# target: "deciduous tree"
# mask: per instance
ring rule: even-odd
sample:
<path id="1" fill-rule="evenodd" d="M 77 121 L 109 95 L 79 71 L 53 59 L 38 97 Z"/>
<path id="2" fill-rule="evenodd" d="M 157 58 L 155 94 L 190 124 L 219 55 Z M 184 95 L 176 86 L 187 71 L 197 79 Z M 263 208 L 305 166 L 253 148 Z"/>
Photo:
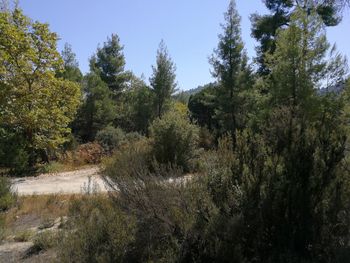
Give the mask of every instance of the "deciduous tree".
<path id="1" fill-rule="evenodd" d="M 30 155 L 30 163 L 34 164 L 37 153 L 55 149 L 63 143 L 70 131 L 68 125 L 74 117 L 79 103 L 80 89 L 76 83 L 56 77 L 56 72 L 63 69 L 63 61 L 57 50 L 58 35 L 50 31 L 48 25 L 32 21 L 22 13 L 20 9 L 0 12 L 0 126 L 13 130 L 17 134 L 21 134 L 27 143 L 26 148 Z"/>

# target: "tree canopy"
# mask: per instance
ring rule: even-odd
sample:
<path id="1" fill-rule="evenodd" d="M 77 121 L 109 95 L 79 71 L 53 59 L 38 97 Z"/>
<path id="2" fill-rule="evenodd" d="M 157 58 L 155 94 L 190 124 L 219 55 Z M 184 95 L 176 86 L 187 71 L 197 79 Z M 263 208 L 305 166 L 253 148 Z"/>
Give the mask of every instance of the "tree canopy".
<path id="1" fill-rule="evenodd" d="M 70 132 L 68 125 L 74 117 L 79 104 L 80 88 L 75 82 L 56 77 L 56 72 L 64 69 L 63 61 L 57 50 L 58 35 L 50 31 L 48 25 L 32 21 L 17 8 L 12 11 L 0 12 L 0 87 L 0 126 L 16 132 L 25 138 L 26 148 L 30 155 L 33 163 L 36 151 L 55 149 L 66 141 L 66 135 Z"/>

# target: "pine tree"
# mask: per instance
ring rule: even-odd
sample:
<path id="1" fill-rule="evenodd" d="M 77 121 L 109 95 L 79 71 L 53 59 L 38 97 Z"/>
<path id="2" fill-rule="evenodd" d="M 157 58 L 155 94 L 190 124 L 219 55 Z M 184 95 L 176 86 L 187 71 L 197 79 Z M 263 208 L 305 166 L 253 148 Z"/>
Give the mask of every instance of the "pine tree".
<path id="1" fill-rule="evenodd" d="M 157 53 L 156 66 L 152 66 L 153 73 L 150 79 L 150 83 L 153 91 L 155 95 L 155 104 L 158 118 L 160 118 L 164 113 L 172 95 L 176 92 L 176 87 L 177 85 L 175 81 L 176 77 L 175 72 L 176 68 L 169 55 L 166 47 L 164 41 L 161 41 Z"/>
<path id="2" fill-rule="evenodd" d="M 84 77 L 83 84 L 84 99 L 81 107 L 78 112 L 78 116 L 77 117 L 73 124 L 73 129 L 74 133 L 78 136 L 85 142 L 94 140 L 96 135 L 98 131 L 103 129 L 113 122 L 115 118 L 116 112 L 116 107 L 112 92 L 109 89 L 107 85 L 103 82 L 99 76 L 92 72 L 88 74 Z"/>
<path id="3" fill-rule="evenodd" d="M 337 97 L 331 94 L 324 96 L 318 95 L 317 90 L 323 86 L 332 86 L 345 78 L 345 60 L 330 47 L 326 39 L 322 21 L 315 12 L 309 13 L 300 8 L 293 13 L 289 27 L 278 32 L 276 50 L 272 56 L 267 56 L 271 73 L 267 84 L 270 88 L 269 115 L 265 122 L 264 134 L 265 142 L 269 147 L 271 153 L 279 155 L 275 166 L 280 166 L 279 175 L 267 178 L 269 187 L 269 191 L 264 191 L 265 199 L 261 203 L 267 205 L 261 212 L 262 221 L 256 223 L 264 228 L 267 238 L 261 241 L 262 247 L 261 262 L 268 261 L 278 262 L 283 254 L 296 261 L 300 261 L 308 259 L 313 262 L 319 257 L 329 262 L 334 262 L 334 256 L 339 242 L 347 237 L 346 231 L 341 233 L 332 232 L 333 226 L 340 225 L 345 226 L 346 222 L 337 216 L 341 211 L 345 213 L 347 196 L 344 190 L 348 182 L 343 175 L 347 173 L 343 166 L 347 134 L 346 129 L 346 119 L 343 114 L 345 105 L 342 97 Z M 267 240 L 271 240 L 273 249 L 269 252 L 265 245 Z M 251 241 L 256 244 L 256 239 Z"/>
<path id="4" fill-rule="evenodd" d="M 218 46 L 210 60 L 213 67 L 212 75 L 218 79 L 219 86 L 217 89 L 217 118 L 221 124 L 222 133 L 229 132 L 233 138 L 233 142 L 235 144 L 236 130 L 244 128 L 244 118 L 243 114 L 244 98 L 241 93 L 250 88 L 251 84 L 251 72 L 241 36 L 240 21 L 240 17 L 236 9 L 235 1 L 232 0 L 225 15 L 225 24 L 222 24 L 223 34 L 219 35 L 219 42 Z"/>
<path id="5" fill-rule="evenodd" d="M 130 72 L 125 71 L 125 58 L 123 52 L 123 46 L 121 46 L 119 37 L 115 34 L 111 34 L 113 35 L 104 43 L 102 48 L 98 48 L 96 54 L 90 60 L 90 70 L 96 74 L 107 84 L 109 88 L 113 93 L 117 98 L 126 86 L 126 82 L 130 79 L 131 75 Z"/>
<path id="6" fill-rule="evenodd" d="M 260 46 L 257 47 L 257 61 L 259 64 L 259 72 L 261 75 L 265 75 L 269 74 L 269 69 L 265 62 L 265 53 L 273 54 L 276 48 L 276 36 L 279 29 L 289 25 L 291 18 L 291 14 L 295 11 L 295 7 L 302 8 L 307 12 L 316 12 L 322 19 L 323 23 L 327 26 L 336 26 L 341 21 L 342 15 L 342 9 L 349 4 L 349 0 L 305 0 L 301 1 L 289 0 L 265 0 L 264 2 L 266 6 L 271 12 L 271 14 L 263 15 L 254 14 L 251 16 L 252 26 L 252 35 L 256 40 L 260 42 Z"/>
<path id="7" fill-rule="evenodd" d="M 77 60 L 76 59 L 76 55 L 73 51 L 71 45 L 67 43 L 65 43 L 63 51 L 61 52 L 61 56 L 63 60 L 64 66 L 64 70 L 60 72 L 57 74 L 58 76 L 71 81 L 77 82 L 81 83 L 83 76 L 79 68 L 79 64 Z"/>

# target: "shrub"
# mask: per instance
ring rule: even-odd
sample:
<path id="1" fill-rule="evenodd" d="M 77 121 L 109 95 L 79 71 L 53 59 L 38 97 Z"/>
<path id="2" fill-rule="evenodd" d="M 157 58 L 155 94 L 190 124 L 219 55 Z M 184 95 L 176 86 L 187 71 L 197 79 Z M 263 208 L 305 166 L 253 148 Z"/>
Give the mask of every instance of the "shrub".
<path id="1" fill-rule="evenodd" d="M 174 112 L 165 114 L 161 119 L 156 119 L 152 124 L 150 128 L 151 137 L 153 141 L 152 145 L 153 147 L 153 153 L 157 161 L 162 164 L 168 164 L 180 166 L 186 171 L 188 171 L 190 167 L 189 162 L 195 155 L 195 151 L 198 144 L 198 130 L 197 126 L 191 124 L 185 117 L 180 114 Z"/>
<path id="2" fill-rule="evenodd" d="M 164 165 L 160 165 L 155 162 L 150 163 L 150 145 L 144 140 L 124 147 L 115 153 L 113 157 L 106 165 L 104 173 L 110 184 L 119 191 L 114 200 L 117 207 L 124 208 L 127 213 L 136 219 L 136 230 L 130 253 L 127 257 L 128 262 L 174 262 L 179 252 L 181 243 L 192 223 L 196 213 L 193 205 L 196 195 L 190 186 L 190 181 L 186 182 L 182 177 L 182 170 L 178 168 L 174 168 Z"/>
<path id="3" fill-rule="evenodd" d="M 54 173 L 64 171 L 66 169 L 65 165 L 56 161 L 52 161 L 52 162 L 45 164 L 38 169 L 38 172 L 43 173 Z"/>
<path id="4" fill-rule="evenodd" d="M 143 136 L 137 132 L 129 132 L 131 133 L 127 133 L 125 136 L 125 141 L 130 143 L 138 141 L 143 139 L 145 137 Z"/>
<path id="5" fill-rule="evenodd" d="M 210 130 L 205 127 L 201 127 L 199 133 L 199 146 L 205 149 L 206 150 L 212 149 L 215 145 L 215 139 Z"/>
<path id="6" fill-rule="evenodd" d="M 62 146 L 62 150 L 65 151 L 72 151 L 76 149 L 79 145 L 79 141 L 78 140 L 74 135 L 75 134 L 71 133 L 67 136 L 67 140 Z"/>
<path id="7" fill-rule="evenodd" d="M 116 148 L 121 145 L 125 138 L 125 134 L 120 128 L 116 128 L 112 126 L 107 126 L 107 127 L 99 131 L 96 136 L 96 140 L 103 148 L 106 153 L 110 153 Z"/>
<path id="8" fill-rule="evenodd" d="M 71 204 L 70 209 L 70 216 L 66 226 L 66 232 L 62 235 L 60 244 L 58 248 L 58 252 L 59 262 L 127 262 L 125 257 L 129 250 L 129 246 L 133 240 L 134 236 L 134 220 L 125 214 L 107 198 L 103 196 L 90 195 L 78 200 L 74 200 Z"/>
<path id="9" fill-rule="evenodd" d="M 6 167 L 11 169 L 11 173 L 17 174 L 21 174 L 28 170 L 29 166 L 29 155 L 26 148 L 26 144 L 22 136 L 16 134 L 0 128 L 0 166 Z"/>
<path id="10" fill-rule="evenodd" d="M 0 242 L 5 238 L 6 234 L 6 220 L 5 215 L 0 213 Z"/>
<path id="11" fill-rule="evenodd" d="M 100 163 L 103 155 L 103 148 L 97 143 L 89 143 L 85 144 L 79 145 L 75 151 L 67 152 L 61 161 L 65 163 L 71 163 L 75 165 L 92 164 L 96 164 Z"/>
<path id="12" fill-rule="evenodd" d="M 25 230 L 17 232 L 14 238 L 14 241 L 19 242 L 25 242 L 29 241 L 33 234 L 34 233 L 30 230 Z"/>
<path id="13" fill-rule="evenodd" d="M 0 177 L 0 212 L 2 212 L 10 208 L 14 203 L 16 199 L 14 194 L 11 191 L 11 185 L 9 179 L 5 177 Z"/>
<path id="14" fill-rule="evenodd" d="M 134 142 L 131 142 L 122 146 L 119 150 L 115 152 L 113 156 L 105 164 L 106 168 L 104 172 L 104 175 L 113 180 L 121 183 L 125 180 L 132 178 L 136 178 L 137 174 L 145 170 L 148 171 L 151 165 L 151 149 L 149 141 L 150 140 L 145 139 Z"/>
<path id="15" fill-rule="evenodd" d="M 56 246 L 58 242 L 58 235 L 56 232 L 50 231 L 46 230 L 48 231 L 43 231 L 39 233 L 34 237 L 33 242 L 33 246 L 31 249 L 33 254 L 41 251 L 45 251 Z"/>

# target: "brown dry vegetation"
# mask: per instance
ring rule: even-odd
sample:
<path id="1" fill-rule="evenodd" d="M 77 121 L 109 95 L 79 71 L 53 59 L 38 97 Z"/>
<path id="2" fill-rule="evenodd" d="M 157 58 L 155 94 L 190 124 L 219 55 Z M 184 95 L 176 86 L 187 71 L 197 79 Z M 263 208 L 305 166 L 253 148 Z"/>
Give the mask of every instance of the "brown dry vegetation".
<path id="1" fill-rule="evenodd" d="M 7 230 L 6 236 L 17 236 L 29 229 L 33 228 L 38 227 L 48 221 L 63 217 L 67 215 L 70 201 L 81 198 L 79 195 L 35 195 L 29 196 L 18 197 L 18 200 L 16 206 L 9 210 L 5 215 L 5 225 Z"/>

